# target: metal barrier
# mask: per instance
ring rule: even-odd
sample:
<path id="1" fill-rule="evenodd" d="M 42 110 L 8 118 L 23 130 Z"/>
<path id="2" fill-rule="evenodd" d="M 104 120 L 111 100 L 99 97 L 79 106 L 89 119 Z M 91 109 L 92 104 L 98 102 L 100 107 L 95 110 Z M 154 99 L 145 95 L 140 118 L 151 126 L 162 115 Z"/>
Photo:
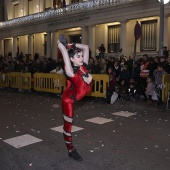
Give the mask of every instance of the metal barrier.
<path id="1" fill-rule="evenodd" d="M 66 77 L 62 75 L 58 74 L 42 73 L 35 73 L 34 76 L 34 90 L 46 92 L 57 93 L 62 93 L 63 91 L 66 87 Z M 93 74 L 92 77 L 93 77 L 93 81 L 92 85 L 91 92 L 86 95 L 88 96 L 101 97 L 105 97 L 106 95 L 106 90 L 108 83 L 109 79 L 108 75 L 97 74 Z"/>
<path id="2" fill-rule="evenodd" d="M 33 86 L 34 90 L 46 92 L 57 93 L 62 93 L 63 91 L 66 87 L 66 77 L 60 74 L 42 73 L 35 73 L 34 76 L 34 82 L 32 82 L 31 73 L 13 72 L 9 73 L 0 73 L 0 87 L 8 87 L 20 89 L 29 90 L 31 89 L 31 83 L 33 83 Z M 91 92 L 88 93 L 87 96 L 100 97 L 105 97 L 106 95 L 106 89 L 108 85 L 109 81 L 109 76 L 105 74 L 92 74 L 93 80 L 93 82 L 91 86 Z M 164 75 L 162 79 L 162 83 L 165 84 L 165 88 L 162 91 L 162 101 L 167 103 L 168 95 L 170 92 L 170 74 L 166 74 L 168 75 Z"/>
<path id="3" fill-rule="evenodd" d="M 0 73 L 0 87 L 9 87 L 9 73 Z"/>
<path id="4" fill-rule="evenodd" d="M 10 87 L 12 88 L 16 88 L 20 89 L 29 90 L 31 89 L 31 73 L 14 72 L 11 72 L 10 75 Z"/>
<path id="5" fill-rule="evenodd" d="M 91 88 L 91 92 L 87 94 L 87 96 L 100 97 L 105 97 L 106 95 L 106 89 L 108 85 L 109 80 L 109 76 L 105 74 L 92 74 L 93 80 L 92 86 Z"/>
<path id="6" fill-rule="evenodd" d="M 167 75 L 163 75 L 162 82 L 164 85 L 165 83 L 165 87 L 162 91 L 162 101 L 165 102 L 167 101 L 169 92 L 170 92 L 170 74 L 165 74 Z"/>
<path id="7" fill-rule="evenodd" d="M 62 93 L 63 89 L 65 89 L 66 85 L 66 80 L 65 76 L 64 76 L 60 74 L 43 73 L 35 73 L 34 76 L 34 90 L 46 92 L 57 93 Z"/>

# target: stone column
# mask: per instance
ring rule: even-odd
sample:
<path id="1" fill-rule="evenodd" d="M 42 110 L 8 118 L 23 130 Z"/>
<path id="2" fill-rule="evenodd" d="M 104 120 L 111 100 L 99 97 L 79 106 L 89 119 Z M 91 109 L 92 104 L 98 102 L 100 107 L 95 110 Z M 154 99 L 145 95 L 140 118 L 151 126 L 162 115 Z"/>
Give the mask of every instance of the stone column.
<path id="1" fill-rule="evenodd" d="M 169 38 L 168 33 L 168 16 L 164 16 L 164 41 L 163 46 L 167 46 L 168 48 L 168 36 Z"/>
<path id="2" fill-rule="evenodd" d="M 4 43 L 3 39 L 0 39 L 0 56 L 1 54 L 4 58 Z"/>
<path id="3" fill-rule="evenodd" d="M 27 1 L 24 0 L 23 2 L 23 6 L 24 16 L 28 15 L 28 1 L 26 0 Z"/>
<path id="4" fill-rule="evenodd" d="M 47 58 L 53 57 L 51 55 L 51 32 L 47 32 Z"/>
<path id="5" fill-rule="evenodd" d="M 12 52 L 12 56 L 13 58 L 16 57 L 17 49 L 17 37 L 13 37 L 13 41 Z"/>
<path id="6" fill-rule="evenodd" d="M 33 51 L 33 35 L 28 35 L 28 54 L 32 54 L 31 55 L 33 59 L 33 54 L 34 56 Z"/>
<path id="7" fill-rule="evenodd" d="M 122 48 L 124 54 L 125 53 L 126 55 L 126 44 L 127 30 L 127 20 L 123 20 L 125 21 L 120 21 L 121 25 L 120 30 L 120 48 Z"/>
<path id="8" fill-rule="evenodd" d="M 57 44 L 57 32 L 53 32 L 52 35 L 52 54 L 51 55 L 53 59 L 57 60 L 57 47 L 58 49 Z"/>
<path id="9" fill-rule="evenodd" d="M 81 43 L 83 44 L 87 44 L 87 28 L 88 27 L 84 26 L 80 29 L 82 30 L 81 33 Z"/>
<path id="10" fill-rule="evenodd" d="M 39 0 L 39 8 L 40 12 L 44 11 L 45 7 L 45 0 Z"/>
<path id="11" fill-rule="evenodd" d="M 91 57 L 95 58 L 95 27 L 93 26 L 88 26 L 88 40 L 89 44 L 88 42 L 89 46 L 89 47 L 91 51 Z"/>

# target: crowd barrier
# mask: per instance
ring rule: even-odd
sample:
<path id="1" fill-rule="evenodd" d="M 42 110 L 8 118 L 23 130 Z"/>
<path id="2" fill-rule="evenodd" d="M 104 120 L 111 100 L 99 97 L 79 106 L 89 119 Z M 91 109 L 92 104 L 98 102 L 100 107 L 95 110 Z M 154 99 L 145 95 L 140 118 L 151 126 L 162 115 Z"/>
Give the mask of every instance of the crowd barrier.
<path id="1" fill-rule="evenodd" d="M 9 73 L 0 73 L 0 87 L 9 87 L 18 89 L 29 90 L 32 88 L 37 91 L 56 93 L 61 94 L 66 87 L 66 77 L 62 75 L 58 74 L 44 73 L 36 73 L 32 76 L 34 77 L 32 80 L 31 73 L 13 72 Z M 91 86 L 91 90 L 87 95 L 87 96 L 100 97 L 105 97 L 106 95 L 106 90 L 108 85 L 109 79 L 108 75 L 104 74 L 92 74 L 93 80 L 93 82 Z M 165 87 L 162 91 L 162 101 L 165 102 L 167 101 L 168 95 L 170 92 L 170 74 L 166 74 L 168 75 L 164 75 L 162 80 L 165 85 Z"/>
<path id="2" fill-rule="evenodd" d="M 92 74 L 93 80 L 91 87 L 91 89 L 90 93 L 87 94 L 87 96 L 100 97 L 105 97 L 106 95 L 106 89 L 108 85 L 109 81 L 109 76 L 105 74 Z"/>
<path id="3" fill-rule="evenodd" d="M 30 90 L 31 88 L 31 73 L 14 72 L 13 72 L 9 73 L 10 80 L 10 84 L 9 82 L 11 88 L 21 89 L 26 90 Z"/>
<path id="4" fill-rule="evenodd" d="M 39 91 L 47 92 L 56 93 L 60 94 L 65 89 L 66 85 L 66 80 L 65 76 L 64 76 L 60 74 L 41 73 L 35 73 L 34 76 L 34 90 Z"/>
<path id="5" fill-rule="evenodd" d="M 9 73 L 0 73 L 0 87 L 9 87 Z"/>
<path id="6" fill-rule="evenodd" d="M 167 75 L 163 75 L 162 82 L 165 86 L 165 87 L 162 91 L 162 101 L 165 102 L 167 101 L 169 92 L 170 92 L 170 74 L 165 74 Z"/>
<path id="7" fill-rule="evenodd" d="M 62 92 L 66 87 L 66 80 L 65 76 L 57 74 L 43 73 L 35 73 L 34 76 L 34 90 L 46 92 L 57 93 L 62 93 Z M 109 79 L 108 75 L 106 75 L 92 74 L 93 80 L 91 91 L 87 94 L 87 96 L 100 97 L 105 97 L 106 95 L 106 90 Z"/>

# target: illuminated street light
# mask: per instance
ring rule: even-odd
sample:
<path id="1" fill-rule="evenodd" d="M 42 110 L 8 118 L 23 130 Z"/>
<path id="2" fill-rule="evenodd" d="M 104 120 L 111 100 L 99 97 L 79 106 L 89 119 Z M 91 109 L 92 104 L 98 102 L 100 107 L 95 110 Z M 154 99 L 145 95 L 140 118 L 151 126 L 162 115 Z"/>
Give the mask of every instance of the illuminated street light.
<path id="1" fill-rule="evenodd" d="M 170 1 L 170 0 L 163 0 L 163 3 L 166 4 Z M 161 0 L 157 0 L 160 2 L 161 2 Z"/>

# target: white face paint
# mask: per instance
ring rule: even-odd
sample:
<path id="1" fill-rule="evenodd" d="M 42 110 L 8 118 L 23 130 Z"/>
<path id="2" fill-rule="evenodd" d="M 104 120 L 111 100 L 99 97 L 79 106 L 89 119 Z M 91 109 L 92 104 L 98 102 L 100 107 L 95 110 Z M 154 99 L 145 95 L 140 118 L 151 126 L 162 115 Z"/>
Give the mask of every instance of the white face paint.
<path id="1" fill-rule="evenodd" d="M 83 65 L 83 62 L 84 60 L 82 51 L 81 51 L 77 53 L 76 52 L 73 58 L 71 56 L 70 60 L 73 62 L 74 66 L 79 66 Z"/>

